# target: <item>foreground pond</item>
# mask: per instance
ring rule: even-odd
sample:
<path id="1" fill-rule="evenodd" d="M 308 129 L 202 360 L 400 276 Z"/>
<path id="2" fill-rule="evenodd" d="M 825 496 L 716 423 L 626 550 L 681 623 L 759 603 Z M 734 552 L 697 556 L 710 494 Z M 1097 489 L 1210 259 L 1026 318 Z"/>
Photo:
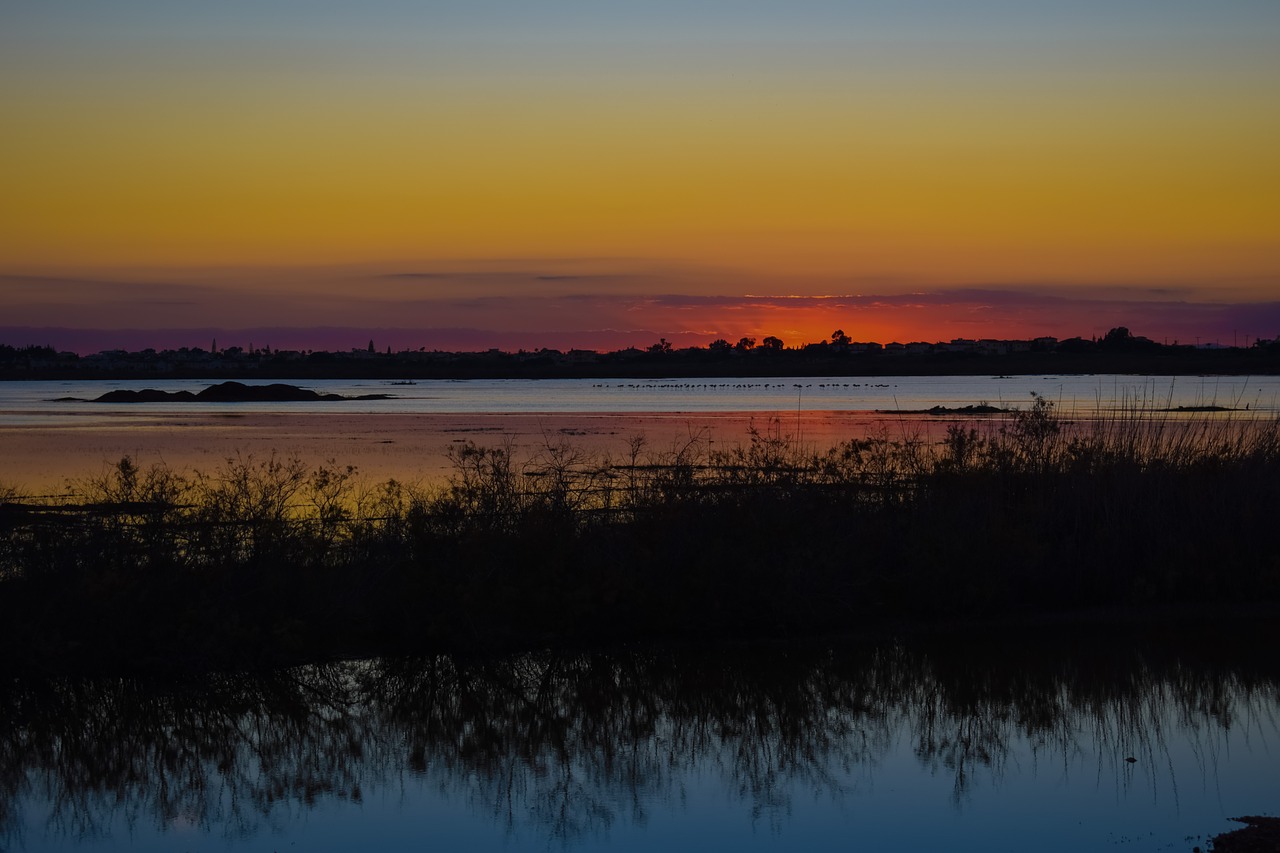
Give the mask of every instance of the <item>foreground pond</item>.
<path id="1" fill-rule="evenodd" d="M 0 849 L 271 850 L 426 849 L 767 849 L 1132 850 L 1189 850 L 1242 814 L 1276 813 L 1280 796 L 1280 668 L 1267 645 L 1147 635 L 1138 640 L 1081 643 L 1075 636 L 1031 643 L 1029 637 L 852 648 L 525 655 L 501 659 L 376 660 L 306 667 L 266 676 L 212 676 L 173 686 L 116 679 L 7 684 L 0 693 Z"/>

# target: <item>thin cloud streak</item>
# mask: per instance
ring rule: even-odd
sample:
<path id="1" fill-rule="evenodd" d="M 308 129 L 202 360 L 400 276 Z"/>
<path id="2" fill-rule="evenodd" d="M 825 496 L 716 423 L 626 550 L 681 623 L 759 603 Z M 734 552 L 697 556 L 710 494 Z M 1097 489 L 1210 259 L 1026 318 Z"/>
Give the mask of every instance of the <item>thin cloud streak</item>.
<path id="1" fill-rule="evenodd" d="M 113 299 L 74 307 L 48 302 L 38 313 L 45 321 L 12 322 L 0 328 L 0 341 L 16 345 L 39 343 L 83 353 L 109 348 L 204 346 L 215 335 L 224 346 L 253 344 L 294 349 L 364 348 L 371 337 L 380 348 L 466 350 L 556 348 L 616 349 L 651 344 L 661 336 L 682 346 L 701 346 L 718 337 L 780 335 L 790 346 L 825 340 L 836 327 L 858 340 L 939 341 L 961 338 L 1098 337 L 1117 325 L 1160 341 L 1237 343 L 1280 335 L 1280 301 L 1236 303 L 1177 300 L 1110 299 L 1098 294 L 1070 297 L 1039 292 L 968 288 L 924 293 L 790 296 L 752 296 L 661 294 L 482 295 L 473 297 L 354 302 L 321 297 L 304 311 L 294 306 L 264 323 L 237 323 L 234 313 L 219 315 L 197 299 L 149 305 L 143 313 L 147 318 L 204 316 L 205 323 L 130 322 L 138 313 L 111 324 Z M 264 306 L 276 301 L 289 308 L 288 300 L 278 296 L 257 301 L 251 314 L 262 316 Z"/>

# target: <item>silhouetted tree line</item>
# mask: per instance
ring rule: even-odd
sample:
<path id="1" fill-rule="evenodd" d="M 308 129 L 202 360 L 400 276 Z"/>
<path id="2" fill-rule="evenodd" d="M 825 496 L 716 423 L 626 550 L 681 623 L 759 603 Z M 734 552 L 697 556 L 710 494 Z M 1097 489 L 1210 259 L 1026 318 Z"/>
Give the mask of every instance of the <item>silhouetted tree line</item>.
<path id="1" fill-rule="evenodd" d="M 16 347 L 5 344 L 0 344 L 0 363 L 26 362 L 31 359 L 42 359 L 55 358 L 58 354 L 56 350 L 48 346 L 31 345 L 20 347 Z"/>
<path id="2" fill-rule="evenodd" d="M 1039 339 L 1028 341 L 971 340 L 937 344 L 858 342 L 842 329 L 835 329 L 828 340 L 790 345 L 777 336 L 743 337 L 736 342 L 718 338 L 706 346 L 676 347 L 665 337 L 642 349 L 630 348 L 608 352 L 552 349 L 468 352 L 376 350 L 372 344 L 347 351 L 297 351 L 237 346 L 101 353 L 85 357 L 33 345 L 21 349 L 0 344 L 0 373 L 29 378 L 170 378 L 264 376 L 275 378 L 534 378 L 553 376 L 590 378 L 671 375 L 810 375 L 981 374 L 992 370 L 991 359 L 999 359 L 999 370 L 1008 373 L 1074 372 L 1147 373 L 1274 373 L 1280 371 L 1280 340 L 1254 340 L 1246 346 L 1202 348 L 1184 343 L 1163 344 L 1132 333 L 1127 327 L 1115 327 L 1101 338 Z"/>

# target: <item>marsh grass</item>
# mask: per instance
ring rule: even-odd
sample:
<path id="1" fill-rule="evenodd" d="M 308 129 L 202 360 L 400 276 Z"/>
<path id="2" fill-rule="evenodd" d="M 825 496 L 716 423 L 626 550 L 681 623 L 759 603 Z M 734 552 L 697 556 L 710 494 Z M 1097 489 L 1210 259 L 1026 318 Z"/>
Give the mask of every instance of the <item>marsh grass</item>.
<path id="1" fill-rule="evenodd" d="M 130 458 L 72 485 L 68 497 L 38 501 L 7 494 L 0 515 L 0 627 L 8 659 L 58 667 L 77 662 L 196 666 L 243 665 L 402 649 L 691 637 L 791 636 L 855 630 L 889 621 L 996 617 L 1102 606 L 1122 607 L 1274 598 L 1280 589 L 1280 563 L 1273 532 L 1280 508 L 1280 425 L 1276 421 L 1175 414 L 1144 404 L 1088 418 L 1062 418 L 1052 402 L 1035 395 L 1028 407 L 1004 418 L 953 422 L 939 440 L 901 426 L 819 450 L 796 439 L 779 419 L 751 427 L 744 442 L 724 448 L 699 431 L 660 449 L 634 437 L 619 456 L 597 454 L 555 438 L 522 459 L 510 444 L 459 443 L 448 452 L 453 474 L 442 485 L 368 484 L 336 461 L 311 468 L 292 458 L 233 458 L 209 473 L 139 465 Z"/>

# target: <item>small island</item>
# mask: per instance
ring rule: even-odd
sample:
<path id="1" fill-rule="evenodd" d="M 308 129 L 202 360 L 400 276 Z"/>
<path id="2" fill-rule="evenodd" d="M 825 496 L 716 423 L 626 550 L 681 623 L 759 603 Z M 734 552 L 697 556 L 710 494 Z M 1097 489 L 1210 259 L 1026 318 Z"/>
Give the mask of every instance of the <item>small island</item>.
<path id="1" fill-rule="evenodd" d="M 375 394 L 348 396 L 331 393 L 324 394 L 289 384 L 249 385 L 234 381 L 226 381 L 208 387 L 197 393 L 186 391 L 169 392 L 153 389 L 133 390 L 114 390 L 95 398 L 93 402 L 106 403 L 195 402 L 300 402 L 366 400 L 376 400 L 391 399 L 393 395 Z"/>
<path id="2" fill-rule="evenodd" d="M 939 405 L 926 409 L 892 410 L 886 410 L 878 409 L 874 411 L 879 414 L 915 414 L 945 416 L 950 415 L 960 415 L 969 416 L 978 415 L 1011 414 L 1015 410 L 1005 407 L 992 406 L 986 403 L 958 407 L 946 407 Z"/>

